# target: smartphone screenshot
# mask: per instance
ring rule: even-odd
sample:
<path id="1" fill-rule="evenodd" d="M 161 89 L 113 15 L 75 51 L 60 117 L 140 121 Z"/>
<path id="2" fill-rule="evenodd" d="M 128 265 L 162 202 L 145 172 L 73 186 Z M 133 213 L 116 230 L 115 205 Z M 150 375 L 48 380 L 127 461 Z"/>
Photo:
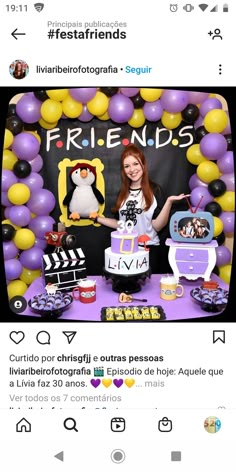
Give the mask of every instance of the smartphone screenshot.
<path id="1" fill-rule="evenodd" d="M 232 58 L 234 3 L 140 3 L 112 6 L 106 1 L 78 5 L 71 1 L 55 5 L 46 0 L 42 3 L 0 3 L 0 37 L 2 46 L 0 67 L 1 227 L 1 319 L 0 402 L 2 461 L 11 472 L 16 468 L 39 471 L 48 466 L 52 471 L 99 467 L 108 472 L 119 465 L 122 470 L 148 468 L 153 471 L 160 466 L 187 471 L 211 466 L 218 472 L 225 463 L 235 464 L 233 444 L 233 426 L 235 418 L 235 303 L 234 290 L 235 268 L 234 238 L 235 230 L 235 65 Z"/>

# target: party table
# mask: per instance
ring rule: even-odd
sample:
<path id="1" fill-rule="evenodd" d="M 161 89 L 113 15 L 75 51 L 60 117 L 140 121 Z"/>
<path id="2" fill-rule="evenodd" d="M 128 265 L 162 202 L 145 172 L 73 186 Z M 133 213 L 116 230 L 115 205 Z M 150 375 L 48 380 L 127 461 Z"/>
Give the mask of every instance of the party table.
<path id="1" fill-rule="evenodd" d="M 166 316 L 166 321 L 171 320 L 187 320 L 193 318 L 198 318 L 211 316 L 217 314 L 210 312 L 204 311 L 195 300 L 193 300 L 190 294 L 191 290 L 202 285 L 203 281 L 201 278 L 193 281 L 181 277 L 180 282 L 184 288 L 184 295 L 174 300 L 167 301 L 160 298 L 160 284 L 161 274 L 154 274 L 143 282 L 140 293 L 133 294 L 135 298 L 147 299 L 147 302 L 132 301 L 130 304 L 125 304 L 125 306 L 131 305 L 134 306 L 144 306 L 157 305 L 162 307 Z M 118 301 L 119 294 L 113 291 L 111 281 L 101 276 L 89 276 L 89 279 L 96 280 L 96 302 L 84 304 L 78 300 L 74 300 L 69 308 L 61 314 L 60 319 L 68 320 L 97 321 L 101 321 L 101 311 L 103 307 L 118 307 L 124 305 Z M 45 292 L 45 287 L 41 277 L 34 280 L 23 297 L 28 301 L 35 295 Z M 222 289 L 228 290 L 228 286 L 224 281 L 212 273 L 211 280 L 216 281 Z M 40 315 L 33 313 L 28 305 L 25 311 L 20 315 L 40 317 Z"/>

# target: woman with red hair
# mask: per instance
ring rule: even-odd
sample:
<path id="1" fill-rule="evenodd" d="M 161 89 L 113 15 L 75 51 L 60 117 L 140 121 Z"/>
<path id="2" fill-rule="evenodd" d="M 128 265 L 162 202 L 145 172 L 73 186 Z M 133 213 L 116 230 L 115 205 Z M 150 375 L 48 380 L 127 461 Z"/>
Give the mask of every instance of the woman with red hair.
<path id="1" fill-rule="evenodd" d="M 114 229 L 118 228 L 118 220 L 128 221 L 131 220 L 134 225 L 134 229 L 137 230 L 139 235 L 146 234 L 150 239 L 147 245 L 150 251 L 150 265 L 153 273 L 160 273 L 159 252 L 160 240 L 158 234 L 168 223 L 170 213 L 173 202 L 183 199 L 186 195 L 183 193 L 177 196 L 169 196 L 165 201 L 161 188 L 149 179 L 147 165 L 145 157 L 142 151 L 135 144 L 128 144 L 121 155 L 121 188 L 114 209 L 116 215 L 116 219 L 99 216 L 96 219 L 97 222 Z"/>

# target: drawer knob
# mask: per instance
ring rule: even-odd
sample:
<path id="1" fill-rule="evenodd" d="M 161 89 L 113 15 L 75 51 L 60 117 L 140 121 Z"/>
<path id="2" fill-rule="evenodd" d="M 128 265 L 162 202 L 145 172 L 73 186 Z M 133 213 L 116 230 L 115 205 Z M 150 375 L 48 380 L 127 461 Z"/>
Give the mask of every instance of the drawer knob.
<path id="1" fill-rule="evenodd" d="M 192 253 L 188 254 L 191 256 L 189 257 L 194 257 L 194 254 Z"/>
<path id="2" fill-rule="evenodd" d="M 189 266 L 189 270 L 192 271 L 193 270 L 193 266 Z"/>

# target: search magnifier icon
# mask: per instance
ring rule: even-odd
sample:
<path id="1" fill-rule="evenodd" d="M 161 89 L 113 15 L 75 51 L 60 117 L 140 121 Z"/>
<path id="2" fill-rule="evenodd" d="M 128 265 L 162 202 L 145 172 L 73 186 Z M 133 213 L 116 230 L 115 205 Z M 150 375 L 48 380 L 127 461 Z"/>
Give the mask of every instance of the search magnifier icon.
<path id="1" fill-rule="evenodd" d="M 64 423 L 64 428 L 68 430 L 76 430 L 74 431 L 78 432 L 78 429 L 76 427 L 76 420 L 74 418 L 70 418 L 70 417 L 65 419 L 63 425 Z"/>

